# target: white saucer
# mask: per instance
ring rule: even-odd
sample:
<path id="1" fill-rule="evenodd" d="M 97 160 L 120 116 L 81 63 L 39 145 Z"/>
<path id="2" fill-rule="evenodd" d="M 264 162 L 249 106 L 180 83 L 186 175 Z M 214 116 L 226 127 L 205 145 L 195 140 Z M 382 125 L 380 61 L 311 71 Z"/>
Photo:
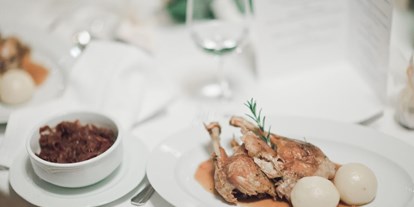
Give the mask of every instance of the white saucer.
<path id="1" fill-rule="evenodd" d="M 124 159 L 121 165 L 107 178 L 93 185 L 81 188 L 65 188 L 56 186 L 46 182 L 36 176 L 32 168 L 26 151 L 20 154 L 10 168 L 9 180 L 12 187 L 22 198 L 35 205 L 40 206 L 78 207 L 83 206 L 98 206 L 112 202 L 126 194 L 135 188 L 141 182 L 145 175 L 146 159 L 149 152 L 144 144 L 135 137 L 129 136 L 124 139 Z"/>

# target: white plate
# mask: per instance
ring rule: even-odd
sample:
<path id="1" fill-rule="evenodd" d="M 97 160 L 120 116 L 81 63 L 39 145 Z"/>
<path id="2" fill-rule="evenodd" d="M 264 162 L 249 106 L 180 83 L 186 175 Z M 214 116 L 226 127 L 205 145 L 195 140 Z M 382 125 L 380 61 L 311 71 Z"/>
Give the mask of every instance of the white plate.
<path id="1" fill-rule="evenodd" d="M 332 160 L 339 163 L 356 162 L 364 163 L 374 171 L 378 179 L 379 184 L 377 197 L 373 202 L 365 206 L 374 207 L 399 207 L 414 206 L 414 166 L 411 160 L 414 155 L 414 147 L 391 137 L 371 129 L 356 125 L 313 119 L 289 117 L 267 117 L 266 121 L 271 124 L 273 132 L 290 137 L 306 140 L 320 147 L 327 155 Z M 209 158 L 212 151 L 209 134 L 202 127 L 198 126 L 183 131 L 172 136 L 161 143 L 151 154 L 147 168 L 147 175 L 153 186 L 159 194 L 173 205 L 182 207 L 223 206 L 230 206 L 202 188 L 200 184 L 193 177 L 199 164 Z M 222 144 L 230 154 L 229 142 L 234 132 L 239 134 L 239 130 L 229 126 L 225 120 L 222 124 Z"/>
<path id="2" fill-rule="evenodd" d="M 120 166 L 108 177 L 96 184 L 86 187 L 73 189 L 60 187 L 53 185 L 42 180 L 35 175 L 26 152 L 22 153 L 13 164 L 10 169 L 9 179 L 12 187 L 22 198 L 35 205 L 40 206 L 78 207 L 83 206 L 96 206 L 106 204 L 116 200 L 134 189 L 141 182 L 145 175 L 146 158 L 148 154 L 148 150 L 141 141 L 132 136 L 124 138 L 124 159 Z"/>
<path id="3" fill-rule="evenodd" d="M 5 37 L 12 36 L 17 36 L 22 42 L 30 47 L 33 60 L 50 71 L 44 83 L 37 87 L 33 97 L 28 102 L 17 105 L 10 105 L 0 102 L 0 123 L 6 123 L 10 114 L 15 110 L 24 107 L 39 104 L 54 98 L 61 94 L 65 87 L 67 70 L 69 69 L 68 52 L 69 50 L 67 46 L 55 36 L 40 29 L 31 26 L 13 22 L 13 24 L 8 24 L 4 22 L 0 22 L 0 32 Z"/>

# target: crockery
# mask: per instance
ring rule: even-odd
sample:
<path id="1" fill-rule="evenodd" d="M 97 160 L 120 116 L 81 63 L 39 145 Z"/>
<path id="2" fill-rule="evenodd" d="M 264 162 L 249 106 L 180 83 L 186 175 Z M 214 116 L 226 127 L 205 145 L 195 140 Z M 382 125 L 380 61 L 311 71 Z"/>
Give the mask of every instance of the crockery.
<path id="1" fill-rule="evenodd" d="M 82 187 L 93 184 L 103 179 L 114 171 L 120 164 L 122 160 L 123 147 L 122 142 L 124 133 L 119 123 L 114 119 L 99 113 L 85 111 L 75 111 L 54 116 L 45 120 L 41 121 L 35 126 L 31 135 L 27 140 L 26 149 L 30 159 L 33 169 L 37 176 L 46 181 L 53 184 L 64 187 Z M 100 154 L 87 160 L 71 163 L 56 163 L 44 160 L 37 155 L 41 151 L 39 142 L 40 136 L 39 129 L 44 126 L 54 127 L 65 120 L 71 122 L 78 121 L 82 125 L 92 124 L 93 126 L 109 129 L 115 133 L 115 141 L 107 150 Z"/>
<path id="2" fill-rule="evenodd" d="M 110 175 L 96 184 L 80 188 L 66 188 L 57 186 L 49 183 L 39 178 L 34 172 L 32 168 L 26 151 L 21 152 L 11 167 L 9 175 L 10 184 L 16 193 L 29 202 L 37 206 L 57 206 L 61 207 L 86 206 L 98 206 L 110 203 L 120 198 L 133 190 L 143 180 L 145 173 L 146 160 L 149 152 L 144 143 L 137 138 L 127 134 L 123 144 L 125 151 L 121 165 Z"/>

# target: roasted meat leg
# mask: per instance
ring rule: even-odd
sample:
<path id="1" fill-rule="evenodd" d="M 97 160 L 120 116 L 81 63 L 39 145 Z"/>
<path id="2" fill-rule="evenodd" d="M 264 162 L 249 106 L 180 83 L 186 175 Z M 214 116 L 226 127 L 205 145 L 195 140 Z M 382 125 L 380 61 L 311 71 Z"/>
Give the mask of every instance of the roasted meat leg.
<path id="1" fill-rule="evenodd" d="M 307 176 L 319 176 L 331 179 L 334 177 L 336 170 L 336 165 L 328 159 L 326 155 L 317 147 L 307 142 L 284 137 L 274 134 L 270 134 L 270 140 L 274 147 L 271 147 L 261 140 L 260 135 L 266 136 L 268 134 L 260 130 L 257 126 L 241 117 L 232 117 L 230 120 L 230 125 L 241 128 L 241 131 L 243 135 L 242 139 L 244 143 L 248 155 L 252 157 L 254 161 L 266 175 L 270 179 L 275 182 L 277 194 L 281 197 L 290 200 L 290 194 L 293 187 L 300 178 Z"/>
<path id="2" fill-rule="evenodd" d="M 248 156 L 244 145 L 234 147 L 236 150 L 232 156 L 228 156 L 224 149 L 220 145 L 220 139 L 219 137 L 221 129 L 216 121 L 205 126 L 211 137 L 213 144 L 214 151 L 212 157 L 215 169 L 214 172 L 214 182 L 216 191 L 229 203 L 237 203 L 237 195 L 247 196 L 245 197 L 254 196 L 259 197 L 268 195 L 272 197 L 276 197 L 274 185 L 264 174 L 254 162 L 252 158 Z"/>

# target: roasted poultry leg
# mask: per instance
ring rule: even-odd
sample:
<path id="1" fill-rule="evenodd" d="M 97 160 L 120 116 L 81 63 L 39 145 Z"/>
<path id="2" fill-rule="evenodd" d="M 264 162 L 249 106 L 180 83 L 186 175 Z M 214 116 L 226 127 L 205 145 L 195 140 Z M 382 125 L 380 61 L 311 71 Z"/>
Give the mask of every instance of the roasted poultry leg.
<path id="1" fill-rule="evenodd" d="M 216 122 L 214 122 L 204 126 L 209 133 L 213 143 L 213 147 L 214 151 L 212 155 L 212 159 L 214 163 L 215 170 L 214 171 L 214 181 L 216 191 L 229 203 L 236 203 L 238 196 L 247 197 L 251 196 L 262 197 L 268 195 L 272 197 L 277 197 L 273 183 L 269 180 L 255 163 L 251 157 L 247 155 L 244 145 L 237 147 L 234 155 L 228 156 L 224 149 L 220 145 L 220 140 L 219 136 L 221 132 L 220 125 Z"/>

